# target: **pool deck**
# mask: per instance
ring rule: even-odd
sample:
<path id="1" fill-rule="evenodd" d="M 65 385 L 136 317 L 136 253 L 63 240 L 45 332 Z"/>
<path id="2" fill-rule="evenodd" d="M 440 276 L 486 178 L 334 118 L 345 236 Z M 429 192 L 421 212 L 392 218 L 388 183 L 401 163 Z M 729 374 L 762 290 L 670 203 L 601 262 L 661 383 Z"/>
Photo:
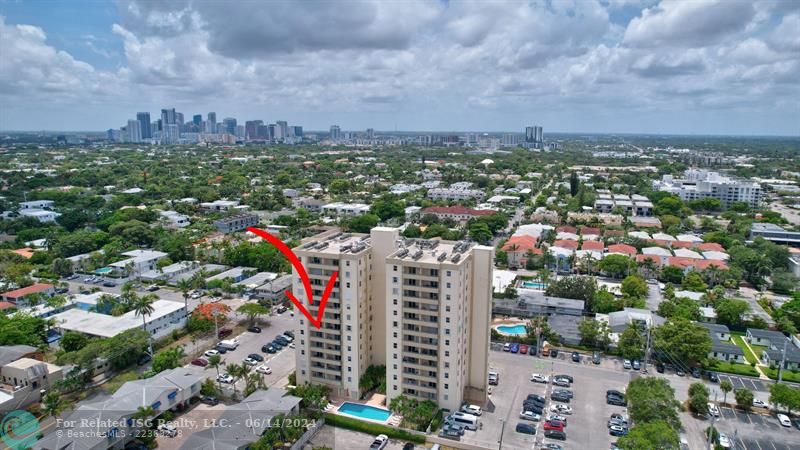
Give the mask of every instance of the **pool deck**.
<path id="1" fill-rule="evenodd" d="M 498 328 L 500 326 L 517 326 L 519 325 L 526 326 L 527 322 L 522 319 L 514 318 L 510 318 L 506 319 L 497 319 L 493 320 L 491 327 L 500 334 L 504 336 L 517 337 L 526 336 L 527 332 L 522 334 L 508 333 L 503 331 Z"/>
<path id="2" fill-rule="evenodd" d="M 381 394 L 374 394 L 368 401 L 363 403 L 359 401 L 345 400 L 332 403 L 325 410 L 326 412 L 344 416 L 368 422 L 399 427 L 402 420 L 402 416 L 396 414 L 383 405 L 385 402 L 385 396 Z M 384 421 L 366 418 L 338 411 L 339 409 L 344 403 L 360 404 L 385 410 L 390 412 L 390 416 Z M 376 398 L 376 396 L 381 398 Z"/>

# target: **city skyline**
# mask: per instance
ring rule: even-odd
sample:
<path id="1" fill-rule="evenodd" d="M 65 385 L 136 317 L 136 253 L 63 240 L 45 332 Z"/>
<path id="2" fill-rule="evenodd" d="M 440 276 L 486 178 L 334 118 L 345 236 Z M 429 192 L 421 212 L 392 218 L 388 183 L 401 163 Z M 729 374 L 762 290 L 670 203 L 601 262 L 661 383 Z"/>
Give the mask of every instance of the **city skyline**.
<path id="1" fill-rule="evenodd" d="M 797 119 L 800 63 L 800 8 L 796 2 L 695 1 L 605 1 L 493 3 L 429 2 L 273 3 L 271 9 L 254 12 L 247 8 L 224 8 L 217 2 L 172 2 L 168 4 L 128 1 L 112 4 L 76 3 L 42 6 L 29 2 L 0 4 L 0 37 L 5 43 L 5 63 L 0 65 L 0 130 L 101 131 L 131 121 L 130 111 L 157 111 L 154 105 L 167 105 L 188 113 L 218 111 L 241 122 L 271 117 L 302 124 L 308 130 L 324 130 L 337 123 L 345 130 L 415 130 L 435 132 L 477 130 L 519 130 L 534 122 L 553 132 L 716 135 L 798 135 Z M 242 27 L 226 27 L 233 20 Z"/>

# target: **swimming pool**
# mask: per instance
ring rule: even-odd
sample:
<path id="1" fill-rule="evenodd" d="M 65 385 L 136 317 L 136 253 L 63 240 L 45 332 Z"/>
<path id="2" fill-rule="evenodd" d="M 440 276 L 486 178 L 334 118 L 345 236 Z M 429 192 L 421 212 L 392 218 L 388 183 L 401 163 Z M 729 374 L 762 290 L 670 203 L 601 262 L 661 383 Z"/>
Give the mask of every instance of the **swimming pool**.
<path id="1" fill-rule="evenodd" d="M 103 267 L 105 268 L 96 269 L 94 272 L 94 273 L 99 274 L 107 274 L 113 271 L 113 269 L 109 267 Z"/>
<path id="2" fill-rule="evenodd" d="M 501 325 L 496 327 L 497 331 L 504 334 L 518 336 L 527 335 L 527 327 L 523 324 L 519 324 L 517 325 Z"/>
<path id="3" fill-rule="evenodd" d="M 523 281 L 520 285 L 524 288 L 542 290 L 546 290 L 547 288 L 547 284 L 539 282 L 527 281 Z"/>
<path id="4" fill-rule="evenodd" d="M 344 402 L 338 409 L 339 413 L 348 415 L 363 419 L 381 422 L 384 423 L 388 420 L 391 415 L 390 411 L 385 409 L 363 404 L 348 402 Z"/>

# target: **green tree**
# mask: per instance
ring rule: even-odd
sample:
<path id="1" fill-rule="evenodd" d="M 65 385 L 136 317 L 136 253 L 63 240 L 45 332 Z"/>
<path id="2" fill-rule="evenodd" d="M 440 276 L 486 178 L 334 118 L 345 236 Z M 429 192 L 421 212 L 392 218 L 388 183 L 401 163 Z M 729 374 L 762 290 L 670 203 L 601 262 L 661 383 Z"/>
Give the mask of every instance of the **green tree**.
<path id="1" fill-rule="evenodd" d="M 596 313 L 605 314 L 616 311 L 622 310 L 624 306 L 624 302 L 619 300 L 604 286 L 595 292 L 594 299 L 592 303 L 592 311 Z"/>
<path id="2" fill-rule="evenodd" d="M 349 192 L 351 185 L 350 180 L 340 178 L 332 180 L 328 186 L 328 190 L 332 193 L 337 195 L 342 194 Z"/>
<path id="3" fill-rule="evenodd" d="M 373 214 L 365 214 L 363 215 L 354 217 L 348 221 L 344 224 L 347 229 L 353 232 L 360 233 L 369 233 L 371 229 L 377 226 L 381 218 Z"/>
<path id="4" fill-rule="evenodd" d="M 72 352 L 77 351 L 85 347 L 88 342 L 88 339 L 85 334 L 69 330 L 67 330 L 63 335 L 60 341 L 60 345 L 62 349 L 66 352 Z"/>
<path id="5" fill-rule="evenodd" d="M 653 348 L 657 351 L 668 352 L 675 360 L 682 361 L 689 365 L 697 364 L 706 358 L 711 349 L 711 339 L 707 329 L 695 323 L 682 319 L 672 319 L 653 330 Z"/>
<path id="6" fill-rule="evenodd" d="M 58 416 L 65 406 L 62 397 L 59 393 L 54 391 L 51 391 L 46 393 L 42 400 L 42 410 L 45 415 L 55 418 Z"/>
<path id="7" fill-rule="evenodd" d="M 482 244 L 486 244 L 492 239 L 493 235 L 487 224 L 483 222 L 476 222 L 478 221 L 470 223 L 469 228 L 469 234 L 471 238 L 478 242 Z"/>
<path id="8" fill-rule="evenodd" d="M 726 404 L 727 394 L 733 390 L 733 385 L 731 381 L 727 379 L 720 381 L 720 390 L 722 390 L 724 395 L 723 402 L 723 404 Z"/>
<path id="9" fill-rule="evenodd" d="M 580 182 L 578 176 L 576 172 L 572 172 L 570 176 L 570 195 L 574 197 L 575 196 L 577 195 L 580 187 Z"/>
<path id="10" fill-rule="evenodd" d="M 559 278 L 556 282 L 549 284 L 545 294 L 548 296 L 584 300 L 586 304 L 587 309 L 591 309 L 591 304 L 593 300 L 597 286 L 594 277 L 582 276 L 568 276 Z"/>
<path id="11" fill-rule="evenodd" d="M 697 382 L 690 385 L 688 391 L 689 397 L 688 404 L 690 411 L 696 414 L 702 414 L 707 413 L 709 397 L 709 390 L 703 383 Z"/>
<path id="12" fill-rule="evenodd" d="M 744 322 L 744 314 L 750 310 L 749 304 L 745 300 L 733 299 L 722 299 L 715 302 L 714 306 L 717 316 L 717 322 L 723 324 L 733 327 L 741 327 Z"/>
<path id="13" fill-rule="evenodd" d="M 635 266 L 635 262 L 628 256 L 617 254 L 611 254 L 604 257 L 598 264 L 599 270 L 615 278 L 619 278 L 628 275 Z"/>
<path id="14" fill-rule="evenodd" d="M 670 424 L 664 421 L 654 421 L 642 424 L 638 424 L 631 429 L 627 435 L 621 437 L 617 442 L 617 446 L 625 450 L 643 450 L 666 449 L 677 449 L 680 444 L 679 436 L 675 428 L 671 427 Z"/>
<path id="15" fill-rule="evenodd" d="M 684 277 L 682 281 L 682 287 L 687 290 L 695 292 L 705 292 L 708 288 L 702 277 L 699 273 L 694 271 L 689 271 Z"/>
<path id="16" fill-rule="evenodd" d="M 644 351 L 645 339 L 638 327 L 634 324 L 630 324 L 623 332 L 620 336 L 618 346 L 621 355 L 626 359 L 641 359 L 644 355 Z"/>
<path id="17" fill-rule="evenodd" d="M 680 403 L 676 400 L 674 390 L 667 379 L 655 377 L 639 377 L 630 382 L 626 391 L 626 397 L 629 405 L 628 410 L 634 422 L 640 425 L 645 423 L 663 421 L 675 429 L 681 428 L 678 413 Z"/>
<path id="18" fill-rule="evenodd" d="M 379 217 L 381 221 L 385 221 L 395 217 L 403 217 L 405 213 L 404 203 L 395 196 L 393 195 L 386 195 L 378 199 L 373 201 L 370 209 L 371 213 Z"/>
<path id="19" fill-rule="evenodd" d="M 689 298 L 683 297 L 674 297 L 674 298 L 662 301 L 658 307 L 658 314 L 664 318 L 673 319 L 683 319 L 693 321 L 701 320 L 702 316 L 698 303 Z"/>
<path id="20" fill-rule="evenodd" d="M 645 280 L 637 274 L 638 275 L 630 275 L 623 280 L 621 286 L 621 291 L 625 296 L 636 299 L 641 299 L 646 297 L 648 293 L 648 286 Z"/>
<path id="21" fill-rule="evenodd" d="M 180 360 L 186 356 L 183 346 L 177 346 L 157 353 L 153 359 L 152 370 L 157 373 L 170 369 L 176 368 L 180 366 Z"/>
<path id="22" fill-rule="evenodd" d="M 748 411 L 752 408 L 754 397 L 753 392 L 745 388 L 740 389 L 736 389 L 734 392 L 736 401 L 738 407 L 743 410 Z"/>
<path id="23" fill-rule="evenodd" d="M 69 275 L 73 272 L 72 268 L 72 264 L 67 259 L 63 258 L 55 258 L 52 262 L 52 271 L 57 274 L 63 276 Z"/>
<path id="24" fill-rule="evenodd" d="M 790 416 L 792 411 L 800 410 L 800 389 L 783 383 L 777 383 L 769 386 L 770 396 L 768 401 L 777 407 L 784 406 Z"/>
<path id="25" fill-rule="evenodd" d="M 246 303 L 238 307 L 236 311 L 247 316 L 252 326 L 254 324 L 257 317 L 269 314 L 270 310 L 265 306 L 258 303 Z"/>
<path id="26" fill-rule="evenodd" d="M 683 271 L 679 268 L 674 266 L 666 266 L 661 271 L 661 280 L 668 283 L 677 284 L 681 284 L 684 275 Z"/>

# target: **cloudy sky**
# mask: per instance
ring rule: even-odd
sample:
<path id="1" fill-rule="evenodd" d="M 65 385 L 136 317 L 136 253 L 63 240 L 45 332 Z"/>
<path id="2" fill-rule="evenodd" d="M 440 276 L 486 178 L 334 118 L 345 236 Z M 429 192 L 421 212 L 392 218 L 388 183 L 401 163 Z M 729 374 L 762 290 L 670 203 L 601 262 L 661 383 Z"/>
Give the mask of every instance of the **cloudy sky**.
<path id="1" fill-rule="evenodd" d="M 102 130 L 123 125 L 138 112 L 175 106 L 189 120 L 192 114 L 213 111 L 221 118 L 284 120 L 317 131 L 338 123 L 343 129 L 519 131 L 534 123 L 549 131 L 800 135 L 800 0 L 633 0 L 427 1 L 405 0 L 347 1 L 233 1 L 187 0 L 53 1 L 0 0 L 0 130 Z"/>

